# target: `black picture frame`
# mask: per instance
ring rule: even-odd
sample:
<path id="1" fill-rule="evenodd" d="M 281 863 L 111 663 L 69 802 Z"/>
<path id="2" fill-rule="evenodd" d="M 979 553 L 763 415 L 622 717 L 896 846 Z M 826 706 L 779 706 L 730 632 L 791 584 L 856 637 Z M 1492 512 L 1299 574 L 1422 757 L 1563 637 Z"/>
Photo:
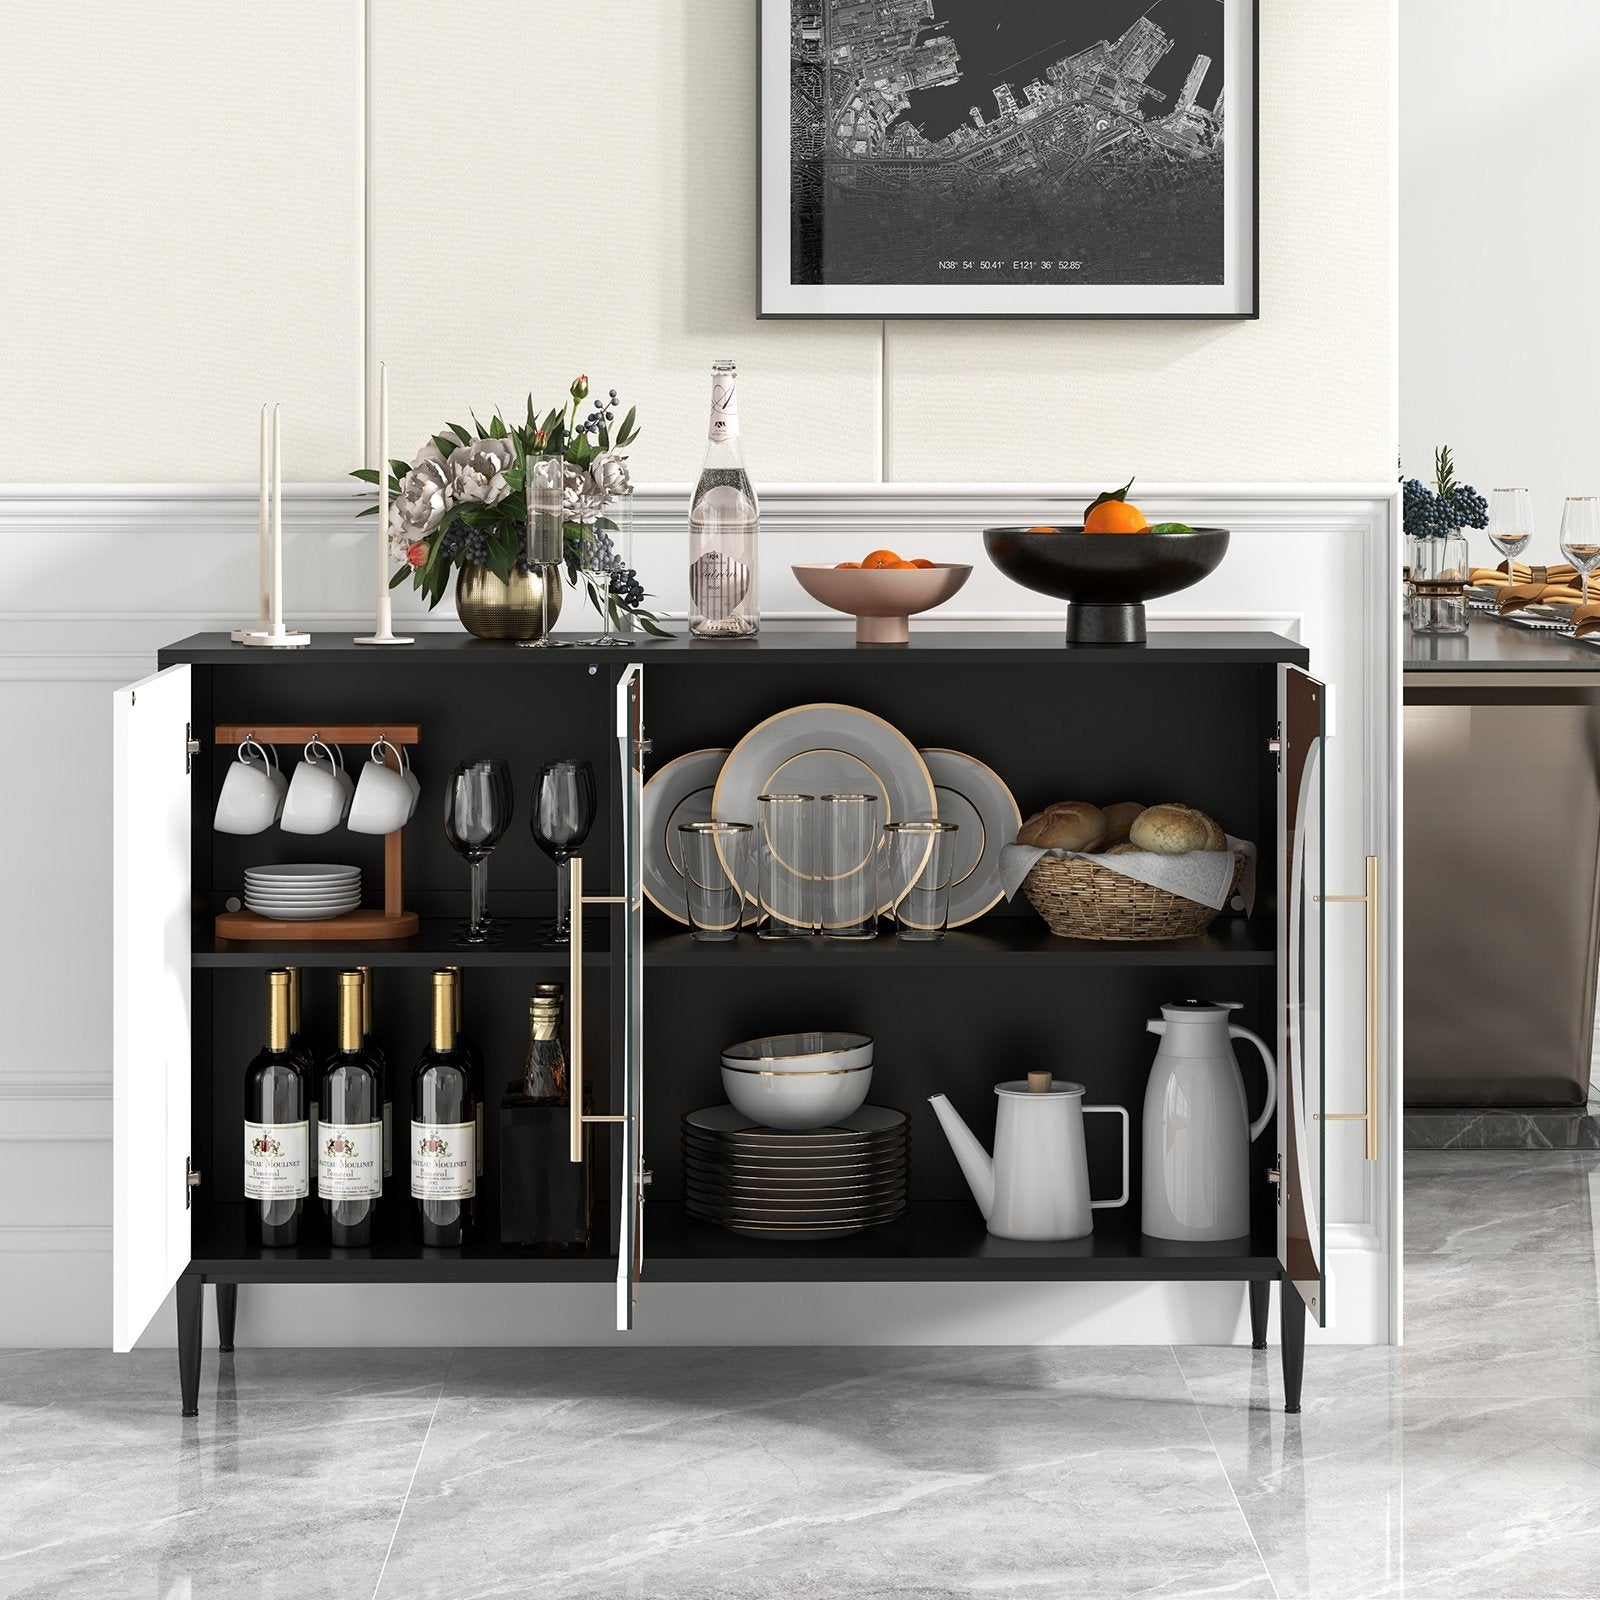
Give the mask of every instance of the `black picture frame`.
<path id="1" fill-rule="evenodd" d="M 1225 9 L 1224 27 L 1231 49 L 1224 76 L 1228 99 L 1226 125 L 1232 142 L 1225 146 L 1225 254 L 1229 266 L 1220 285 L 1031 285 L 1027 304 L 1006 285 L 979 283 L 952 285 L 794 285 L 791 280 L 790 36 L 796 0 L 757 0 L 757 316 L 769 320 L 1113 320 L 1248 321 L 1260 318 L 1260 0 L 1217 0 Z M 1249 101 L 1241 112 L 1238 84 Z M 1247 141 L 1236 139 L 1235 128 L 1247 131 Z M 814 0 L 820 10 L 834 0 Z M 1038 303 L 1059 296 L 1059 304 Z"/>

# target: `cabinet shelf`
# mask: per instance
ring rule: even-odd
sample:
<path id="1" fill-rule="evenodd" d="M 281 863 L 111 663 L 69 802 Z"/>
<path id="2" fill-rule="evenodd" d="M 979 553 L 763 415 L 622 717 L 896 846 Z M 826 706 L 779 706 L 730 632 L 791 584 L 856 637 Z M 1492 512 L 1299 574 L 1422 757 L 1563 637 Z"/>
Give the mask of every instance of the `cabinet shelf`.
<path id="1" fill-rule="evenodd" d="M 316 1237 L 294 1248 L 260 1249 L 246 1243 L 244 1204 L 224 1202 L 210 1205 L 192 1226 L 192 1270 L 223 1281 L 349 1283 L 390 1282 L 611 1282 L 616 1276 L 616 1256 L 602 1253 L 510 1251 L 495 1242 L 499 1224 L 491 1208 L 480 1206 L 480 1232 L 484 1240 L 454 1249 L 426 1249 L 416 1241 L 408 1205 L 387 1203 L 376 1224 L 377 1242 L 368 1249 L 335 1249 Z"/>
<path id="2" fill-rule="evenodd" d="M 1106 967 L 1271 967 L 1276 959 L 1274 935 L 1268 919 L 1259 914 L 1251 921 L 1235 919 L 1218 923 L 1212 932 L 1188 939 L 1147 942 L 1114 942 L 1061 938 L 1050 934 L 1040 923 L 1020 918 L 951 931 L 944 940 L 933 943 L 905 942 L 889 934 L 869 941 L 809 939 L 765 941 L 747 933 L 728 943 L 698 943 L 687 932 L 648 931 L 644 957 L 646 967 L 723 969 L 732 967 L 779 968 L 882 966 L 937 967 L 1095 966 Z"/>
<path id="3" fill-rule="evenodd" d="M 394 968 L 430 968 L 443 964 L 482 968 L 502 967 L 567 969 L 569 957 L 566 947 L 546 944 L 541 937 L 550 919 L 510 919 L 497 943 L 473 947 L 454 942 L 453 933 L 461 918 L 424 917 L 416 937 L 367 945 L 332 941 L 217 941 L 210 918 L 198 919 L 193 930 L 192 964 L 204 968 L 272 968 L 280 966 L 339 968 L 358 965 Z M 588 918 L 585 923 L 584 966 L 601 968 L 610 964 L 607 918 Z"/>
<path id="4" fill-rule="evenodd" d="M 1270 1230 L 1259 1228 L 1252 1238 L 1214 1243 L 1187 1243 L 1147 1238 L 1137 1231 L 1136 1214 L 1098 1214 L 1092 1236 L 1070 1241 L 1028 1242 L 994 1239 L 970 1200 L 914 1201 L 901 1220 L 836 1241 L 790 1242 L 737 1235 L 689 1216 L 679 1202 L 650 1201 L 645 1212 L 644 1282 L 947 1281 L 1269 1281 L 1280 1275 Z M 380 1217 L 378 1242 L 368 1250 L 336 1250 L 316 1239 L 292 1249 L 260 1249 L 245 1244 L 243 1204 L 211 1205 L 193 1224 L 193 1269 L 208 1278 L 244 1282 L 610 1282 L 616 1275 L 615 1255 L 507 1251 L 490 1241 L 451 1249 L 424 1249 L 413 1237 L 411 1218 L 402 1205 Z M 492 1241 L 496 1221 L 487 1213 L 482 1229 Z"/>
<path id="5" fill-rule="evenodd" d="M 791 1242 L 737 1235 L 689 1216 L 680 1203 L 650 1200 L 645 1211 L 645 1279 L 660 1281 L 921 1281 L 968 1280 L 1265 1281 L 1277 1278 L 1280 1271 L 1269 1223 L 1247 1239 L 1209 1243 L 1188 1243 L 1147 1238 L 1138 1231 L 1136 1204 L 1122 1211 L 1097 1213 L 1093 1235 L 1079 1240 L 1041 1242 L 1000 1240 L 990 1235 L 971 1200 L 912 1201 L 902 1219 L 837 1241 Z"/>

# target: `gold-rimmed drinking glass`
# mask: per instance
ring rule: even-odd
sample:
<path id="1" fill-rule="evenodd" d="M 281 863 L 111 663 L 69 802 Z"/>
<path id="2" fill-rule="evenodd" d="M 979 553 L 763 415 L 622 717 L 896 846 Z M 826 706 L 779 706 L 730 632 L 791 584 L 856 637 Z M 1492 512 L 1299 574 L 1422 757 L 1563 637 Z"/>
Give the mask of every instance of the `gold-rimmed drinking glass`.
<path id="1" fill-rule="evenodd" d="M 1488 521 L 1486 531 L 1493 546 L 1505 558 L 1508 582 L 1514 582 L 1513 562 L 1531 545 L 1534 529 L 1531 492 L 1525 488 L 1497 488 L 1491 491 Z"/>
<path id="2" fill-rule="evenodd" d="M 1582 603 L 1587 605 L 1589 598 L 1588 584 L 1590 572 L 1600 563 L 1600 497 L 1568 497 L 1564 505 L 1561 527 L 1561 549 L 1566 558 L 1582 576 Z"/>

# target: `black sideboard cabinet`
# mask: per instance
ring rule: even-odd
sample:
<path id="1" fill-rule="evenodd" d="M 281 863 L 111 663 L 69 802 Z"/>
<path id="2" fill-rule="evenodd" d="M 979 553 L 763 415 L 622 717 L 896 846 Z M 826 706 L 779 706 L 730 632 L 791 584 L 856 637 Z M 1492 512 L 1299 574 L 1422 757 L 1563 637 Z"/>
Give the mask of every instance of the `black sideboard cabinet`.
<path id="1" fill-rule="evenodd" d="M 770 633 L 736 644 L 675 639 L 610 650 L 528 650 L 439 632 L 404 650 L 367 651 L 336 635 L 291 652 L 252 651 L 204 634 L 162 650 L 157 674 L 116 694 L 115 1347 L 129 1349 L 176 1283 L 182 1410 L 194 1415 L 199 1395 L 202 1285 L 215 1284 L 222 1347 L 231 1348 L 239 1285 L 285 1283 L 616 1282 L 618 1326 L 633 1327 L 643 1283 L 846 1281 L 1232 1281 L 1247 1284 L 1254 1345 L 1265 1345 L 1269 1286 L 1280 1281 L 1287 1408 L 1298 1411 L 1306 1313 L 1323 1320 L 1321 945 L 1323 692 L 1301 647 L 1271 634 L 1160 633 L 1140 649 L 1064 649 L 1058 636 L 925 632 L 903 647 L 857 647 L 847 633 Z M 731 747 L 756 723 L 788 706 L 843 701 L 883 716 L 919 745 L 963 749 L 1001 773 L 1026 813 L 1056 798 L 1185 800 L 1260 847 L 1254 914 L 1225 913 L 1208 935 L 1163 943 L 1106 943 L 1054 938 L 1021 896 L 938 943 L 795 941 L 698 945 L 642 898 L 638 798 L 649 772 L 692 749 Z M 1230 1000 L 1279 1056 L 1276 1122 L 1251 1148 L 1251 1235 L 1235 1242 L 1183 1244 L 1140 1234 L 1138 1135 L 1127 1207 L 1097 1212 L 1091 1237 L 1051 1244 L 991 1238 L 926 1100 L 943 1091 L 987 1142 L 995 1082 L 1043 1065 L 1138 1116 L 1153 1048 L 1143 1024 L 1165 1000 Z M 719 1048 L 732 1039 L 807 1028 L 860 1029 L 878 1040 L 871 1099 L 911 1116 L 911 1197 L 903 1219 L 841 1240 L 805 1243 L 742 1237 L 690 1218 L 683 1207 L 678 1125 L 686 1110 L 722 1102 Z M 382 878 L 383 840 L 350 834 L 229 836 L 212 831 L 212 808 L 234 749 L 213 737 L 219 726 L 377 724 L 417 724 L 421 806 L 404 832 L 406 907 L 422 917 L 415 937 L 364 944 L 217 940 L 213 923 L 254 863 L 313 859 L 361 863 L 371 899 Z M 301 967 L 309 1035 L 332 1038 L 337 968 L 375 968 L 376 1032 L 391 1055 L 397 1159 L 372 1248 L 340 1252 L 311 1237 L 292 1251 L 246 1245 L 240 1134 L 244 1068 L 261 1044 L 265 970 Z M 539 761 L 555 754 L 588 756 L 600 780 L 600 816 L 584 853 L 586 894 L 613 900 L 585 916 L 581 1035 L 596 1123 L 585 1136 L 603 1202 L 589 1254 L 520 1252 L 499 1247 L 494 1106 L 522 1060 L 530 985 L 569 978 L 569 952 L 540 945 L 537 926 L 554 910 L 554 869 L 529 837 L 527 795 Z M 485 1050 L 485 1163 L 476 1240 L 457 1250 L 426 1250 L 416 1241 L 403 1155 L 410 1067 L 426 1039 L 429 969 L 453 963 L 464 969 L 467 1024 Z M 500 943 L 466 948 L 451 941 L 466 900 L 467 870 L 442 837 L 442 781 L 461 759 L 492 755 L 510 759 L 519 811 L 490 865 L 491 909 L 510 924 Z M 1120 1134 L 1091 1124 L 1088 1150 L 1098 1193 L 1119 1179 Z"/>

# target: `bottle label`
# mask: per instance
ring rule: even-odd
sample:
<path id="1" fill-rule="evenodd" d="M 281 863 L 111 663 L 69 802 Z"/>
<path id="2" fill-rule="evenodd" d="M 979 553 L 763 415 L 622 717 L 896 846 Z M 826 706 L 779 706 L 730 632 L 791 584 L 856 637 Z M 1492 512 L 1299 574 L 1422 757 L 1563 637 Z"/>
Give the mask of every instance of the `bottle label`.
<path id="1" fill-rule="evenodd" d="M 244 1125 L 244 1192 L 247 1199 L 277 1200 L 303 1198 L 309 1194 L 308 1127 L 307 1122 L 262 1124 L 246 1121 Z"/>
<path id="2" fill-rule="evenodd" d="M 311 1187 L 315 1188 L 318 1172 L 318 1158 L 319 1102 L 311 1101 L 308 1108 L 308 1180 Z"/>
<path id="3" fill-rule="evenodd" d="M 387 1100 L 383 1103 L 382 1118 L 382 1150 L 383 1175 L 386 1180 L 392 1176 L 393 1163 L 392 1116 L 392 1103 Z"/>
<path id="4" fill-rule="evenodd" d="M 319 1132 L 317 1186 L 319 1196 L 331 1200 L 351 1200 L 381 1197 L 382 1123 L 374 1122 L 363 1124 L 324 1123 Z"/>
<path id="5" fill-rule="evenodd" d="M 411 1125 L 411 1196 L 418 1199 L 466 1199 L 475 1195 L 477 1170 L 476 1155 L 476 1123 L 435 1124 L 413 1121 Z"/>
<path id="6" fill-rule="evenodd" d="M 738 439 L 740 432 L 736 388 L 736 375 L 732 372 L 718 372 L 713 374 L 713 391 L 709 437 L 714 444 Z"/>
<path id="7" fill-rule="evenodd" d="M 476 1176 L 481 1179 L 484 1169 L 483 1109 L 480 1103 L 477 1109 L 475 1123 Z"/>

